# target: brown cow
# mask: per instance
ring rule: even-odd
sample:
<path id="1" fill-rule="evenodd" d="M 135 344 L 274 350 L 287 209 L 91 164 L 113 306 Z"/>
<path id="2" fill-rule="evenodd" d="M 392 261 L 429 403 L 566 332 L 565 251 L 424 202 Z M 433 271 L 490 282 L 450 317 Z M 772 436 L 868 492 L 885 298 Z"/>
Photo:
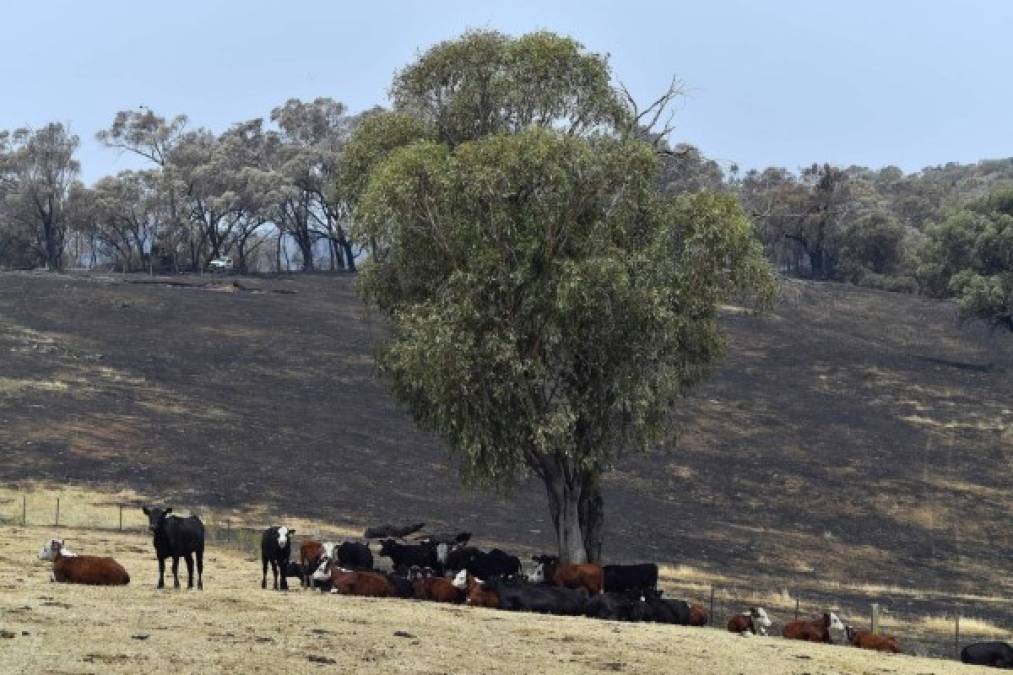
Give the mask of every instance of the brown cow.
<path id="1" fill-rule="evenodd" d="M 531 577 L 531 581 L 535 583 L 541 583 L 548 581 L 557 586 L 573 589 L 583 589 L 592 595 L 601 594 L 604 584 L 604 573 L 601 566 L 593 563 L 559 563 L 553 558 L 547 556 L 535 557 L 540 563 Z"/>
<path id="2" fill-rule="evenodd" d="M 812 620 L 796 620 L 785 625 L 782 632 L 783 637 L 787 639 L 803 640 L 813 642 L 833 643 L 830 633 L 830 629 L 843 630 L 844 626 L 836 614 L 830 612 Z"/>
<path id="3" fill-rule="evenodd" d="M 688 625 L 693 626 L 705 626 L 708 624 L 709 618 L 707 611 L 701 604 L 691 604 L 689 608 L 689 621 Z"/>
<path id="4" fill-rule="evenodd" d="M 860 648 L 893 653 L 901 653 L 897 639 L 895 636 L 885 634 L 879 635 L 875 634 L 870 631 L 861 629 L 857 629 L 850 625 L 846 625 L 846 634 L 848 642 L 854 646 Z"/>
<path id="5" fill-rule="evenodd" d="M 438 576 L 429 576 L 416 579 L 413 583 L 414 595 L 416 599 L 448 603 L 462 603 L 465 599 L 465 594 L 460 590 L 447 578 Z"/>
<path id="6" fill-rule="evenodd" d="M 336 544 L 332 542 L 321 542 L 316 540 L 308 539 L 301 544 L 299 558 L 303 573 L 301 585 L 307 588 L 313 588 L 313 581 L 312 576 L 324 561 L 333 559 L 336 553 Z"/>
<path id="7" fill-rule="evenodd" d="M 52 539 L 40 552 L 39 559 L 53 561 L 52 579 L 57 582 L 96 585 L 127 585 L 131 579 L 125 569 L 112 558 L 85 555 L 63 556 L 63 540 Z"/>
<path id="8" fill-rule="evenodd" d="M 466 600 L 467 604 L 474 606 L 497 608 L 499 607 L 499 597 L 494 591 L 484 588 L 483 584 L 464 569 L 461 569 L 452 582 L 456 589 L 467 592 Z"/>
<path id="9" fill-rule="evenodd" d="M 392 597 L 396 595 L 396 589 L 389 579 L 381 573 L 365 571 L 350 571 L 337 567 L 333 567 L 330 572 L 330 579 L 332 586 L 331 593 L 369 597 Z"/>
<path id="10" fill-rule="evenodd" d="M 772 623 L 764 609 L 759 607 L 750 607 L 748 614 L 739 614 L 732 617 L 729 621 L 727 627 L 730 632 L 752 635 L 766 635 L 769 627 Z"/>

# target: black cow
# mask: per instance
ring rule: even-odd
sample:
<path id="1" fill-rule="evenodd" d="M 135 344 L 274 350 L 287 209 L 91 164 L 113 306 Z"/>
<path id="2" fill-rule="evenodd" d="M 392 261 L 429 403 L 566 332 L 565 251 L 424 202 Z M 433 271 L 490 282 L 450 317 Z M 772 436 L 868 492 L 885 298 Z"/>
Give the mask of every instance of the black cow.
<path id="1" fill-rule="evenodd" d="M 973 643 L 961 649 L 960 658 L 963 663 L 1001 668 L 1013 668 L 1013 647 L 1008 643 L 997 641 Z"/>
<path id="2" fill-rule="evenodd" d="M 270 565 L 273 577 L 273 590 L 279 590 L 279 571 L 281 575 L 280 590 L 288 590 L 287 577 L 287 569 L 291 554 L 291 536 L 296 531 L 283 526 L 270 526 L 263 532 L 261 543 L 262 569 L 262 589 L 266 588 L 266 577 L 268 565 Z"/>
<path id="3" fill-rule="evenodd" d="M 290 560 L 284 568 L 284 576 L 287 578 L 299 578 L 302 586 L 307 575 L 307 573 L 303 565 L 298 562 L 299 561 Z M 308 574 L 311 575 L 314 570 L 309 570 Z"/>
<path id="4" fill-rule="evenodd" d="M 645 564 L 621 565 L 607 565 L 603 566 L 605 592 L 621 593 L 631 591 L 637 591 L 656 590 L 658 578 L 658 565 L 651 563 Z"/>
<path id="5" fill-rule="evenodd" d="M 351 570 L 372 570 L 374 566 L 374 562 L 372 554 L 368 544 L 345 541 L 337 549 L 337 556 L 340 567 Z"/>
<path id="6" fill-rule="evenodd" d="M 194 557 L 195 555 L 198 576 L 197 589 L 202 590 L 203 555 L 205 540 L 205 530 L 200 518 L 192 515 L 186 518 L 178 517 L 172 514 L 172 508 L 146 507 L 141 509 L 149 519 L 149 528 L 153 535 L 153 540 L 159 567 L 158 589 L 164 588 L 165 559 L 172 556 L 172 571 L 174 579 L 174 588 L 180 588 L 178 577 L 178 565 L 180 556 L 185 558 L 188 574 L 188 590 L 193 588 Z"/>
<path id="7" fill-rule="evenodd" d="M 454 548 L 449 551 L 446 557 L 445 569 L 456 572 L 466 568 L 468 564 L 477 553 L 481 553 L 479 549 L 474 547 L 463 546 L 465 547 Z"/>
<path id="8" fill-rule="evenodd" d="M 449 546 L 462 546 L 467 544 L 471 537 L 471 533 L 467 532 L 460 532 L 458 533 L 437 533 L 418 536 L 414 538 L 421 543 L 436 544 L 446 544 Z"/>
<path id="9" fill-rule="evenodd" d="M 570 616 L 583 615 L 588 596 L 584 591 L 544 585 L 512 582 L 501 579 L 491 579 L 485 583 L 485 589 L 495 592 L 499 600 L 499 608 L 512 611 L 523 611 Z"/>
<path id="10" fill-rule="evenodd" d="M 487 553 L 479 551 L 469 560 L 465 567 L 472 576 L 483 579 L 488 579 L 515 575 L 519 573 L 521 566 L 519 558 L 508 554 L 500 549 L 493 549 Z"/>
<path id="11" fill-rule="evenodd" d="M 430 544 L 421 544 L 415 545 L 401 544 L 392 539 L 382 540 L 379 553 L 380 557 L 389 557 L 395 570 L 405 572 L 413 566 L 429 567 L 442 573 L 442 568 L 437 555 L 437 546 Z"/>
<path id="12" fill-rule="evenodd" d="M 636 621 L 648 621 L 681 625 L 690 625 L 690 604 L 681 600 L 663 599 L 660 592 L 647 591 L 642 595 L 643 603 L 634 608 L 633 614 Z"/>
<path id="13" fill-rule="evenodd" d="M 611 620 L 628 621 L 639 620 L 634 617 L 643 617 L 642 608 L 646 608 L 646 604 L 638 595 L 627 593 L 620 593 L 606 592 L 591 597 L 586 604 L 584 613 L 587 617 Z"/>

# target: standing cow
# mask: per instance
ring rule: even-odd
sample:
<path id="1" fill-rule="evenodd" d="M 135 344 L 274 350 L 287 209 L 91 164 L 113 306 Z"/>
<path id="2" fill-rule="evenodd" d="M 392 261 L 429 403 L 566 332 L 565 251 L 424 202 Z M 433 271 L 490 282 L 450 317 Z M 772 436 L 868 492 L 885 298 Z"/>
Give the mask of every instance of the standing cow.
<path id="1" fill-rule="evenodd" d="M 188 576 L 188 590 L 193 588 L 194 557 L 195 555 L 198 576 L 197 589 L 202 590 L 203 555 L 205 540 L 205 530 L 202 522 L 196 515 L 183 518 L 172 514 L 172 508 L 149 507 L 145 506 L 142 510 L 149 520 L 149 528 L 153 535 L 153 540 L 159 567 L 158 589 L 164 588 L 165 559 L 172 556 L 172 569 L 174 580 L 174 588 L 179 589 L 178 568 L 179 558 L 184 557 L 187 566 Z"/>
<path id="2" fill-rule="evenodd" d="M 273 590 L 279 590 L 279 571 L 281 575 L 281 590 L 288 590 L 287 577 L 288 566 L 291 555 L 291 536 L 296 531 L 283 526 L 270 526 L 263 532 L 261 546 L 263 572 L 261 589 L 266 589 L 266 577 L 268 565 L 270 565 L 273 576 Z"/>

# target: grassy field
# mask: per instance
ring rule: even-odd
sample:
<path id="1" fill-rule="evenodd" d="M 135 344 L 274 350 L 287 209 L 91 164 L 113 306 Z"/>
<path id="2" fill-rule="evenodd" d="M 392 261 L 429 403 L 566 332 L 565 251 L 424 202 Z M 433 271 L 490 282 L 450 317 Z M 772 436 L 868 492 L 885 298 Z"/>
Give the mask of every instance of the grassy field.
<path id="1" fill-rule="evenodd" d="M 1013 493 L 1009 477 L 1013 468 L 1013 340 L 955 322 L 952 304 L 838 285 L 787 282 L 775 312 L 758 318 L 728 306 L 722 318 L 730 349 L 711 380 L 679 404 L 672 436 L 648 455 L 627 458 L 605 479 L 606 551 L 611 562 L 654 560 L 667 565 L 666 586 L 680 597 L 706 603 L 713 585 L 720 616 L 758 601 L 784 615 L 799 600 L 804 613 L 831 606 L 856 622 L 866 619 L 870 601 L 884 606 L 887 622 L 923 654 L 952 655 L 952 616 L 957 611 L 980 636 L 1008 637 L 1013 629 Z M 521 555 L 550 550 L 553 539 L 540 486 L 523 480 L 510 494 L 490 494 L 462 488 L 439 438 L 418 432 L 376 379 L 369 354 L 383 326 L 356 301 L 351 278 L 327 276 L 232 280 L 89 275 L 0 274 L 0 518 L 0 523 L 19 523 L 24 503 L 28 524 L 51 524 L 61 498 L 61 524 L 117 527 L 119 504 L 125 504 L 125 527 L 137 525 L 139 503 L 151 500 L 198 511 L 214 527 L 261 527 L 281 520 L 337 536 L 359 533 L 366 525 L 424 519 L 432 529 L 470 530 L 483 545 L 498 544 Z"/>
<path id="2" fill-rule="evenodd" d="M 49 583 L 49 563 L 36 560 L 37 549 L 54 533 L 53 528 L 4 528 L 4 546 L 0 560 L 0 629 L 13 636 L 0 640 L 0 659 L 4 672 L 32 673 L 293 672 L 529 672 L 580 673 L 597 671 L 639 673 L 892 673 L 931 674 L 988 672 L 949 661 L 867 652 L 849 647 L 793 643 L 777 638 L 743 638 L 715 629 L 617 623 L 576 618 L 548 617 L 402 600 L 357 599 L 297 590 L 282 594 L 259 589 L 259 562 L 252 556 L 223 546 L 206 552 L 205 592 L 155 591 L 155 565 L 149 538 L 142 533 L 97 532 L 61 528 L 57 534 L 80 553 L 114 555 L 131 573 L 131 585 L 123 588 L 98 588 Z"/>

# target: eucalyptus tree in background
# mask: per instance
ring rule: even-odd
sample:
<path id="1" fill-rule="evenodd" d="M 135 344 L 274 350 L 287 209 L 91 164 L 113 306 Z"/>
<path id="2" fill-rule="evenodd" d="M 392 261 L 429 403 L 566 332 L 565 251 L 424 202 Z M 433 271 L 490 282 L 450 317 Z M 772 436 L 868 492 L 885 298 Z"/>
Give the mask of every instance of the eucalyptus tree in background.
<path id="1" fill-rule="evenodd" d="M 64 243 L 69 216 L 68 207 L 72 190 L 78 185 L 79 163 L 74 157 L 80 140 L 59 123 L 51 123 L 39 129 L 18 129 L 6 137 L 2 161 L 4 178 L 0 179 L 0 190 L 2 218 L 8 225 L 31 243 L 41 261 L 51 270 L 60 270 L 63 266 Z"/>
<path id="2" fill-rule="evenodd" d="M 611 86 L 607 58 L 590 53 L 572 39 L 541 32 L 514 39 L 494 32 L 474 32 L 432 48 L 394 79 L 395 113 L 376 115 L 360 124 L 342 160 L 341 178 L 356 208 L 356 239 L 375 242 L 376 253 L 360 271 L 360 289 L 366 301 L 390 318 L 392 331 L 377 359 L 396 396 L 410 407 L 419 425 L 443 434 L 468 481 L 500 487 L 532 474 L 544 482 L 561 557 L 573 561 L 601 559 L 604 515 L 600 478 L 629 452 L 645 449 L 662 438 L 671 409 L 686 388 L 702 379 L 723 348 L 717 324 L 717 304 L 740 292 L 763 304 L 771 297 L 772 279 L 749 222 L 733 197 L 701 192 L 669 201 L 658 192 L 658 150 L 633 133 L 637 118 Z"/>
<path id="3" fill-rule="evenodd" d="M 355 252 L 347 231 L 348 215 L 344 202 L 332 196 L 339 159 L 351 128 L 351 121 L 343 104 L 330 98 L 321 97 L 309 102 L 292 99 L 271 111 L 271 120 L 278 125 L 280 142 L 276 147 L 276 162 L 273 168 L 287 187 L 285 197 L 278 203 L 278 223 L 295 241 L 300 249 L 304 269 L 313 270 L 313 246 L 319 240 L 327 241 L 331 262 L 350 271 L 355 271 Z"/>

